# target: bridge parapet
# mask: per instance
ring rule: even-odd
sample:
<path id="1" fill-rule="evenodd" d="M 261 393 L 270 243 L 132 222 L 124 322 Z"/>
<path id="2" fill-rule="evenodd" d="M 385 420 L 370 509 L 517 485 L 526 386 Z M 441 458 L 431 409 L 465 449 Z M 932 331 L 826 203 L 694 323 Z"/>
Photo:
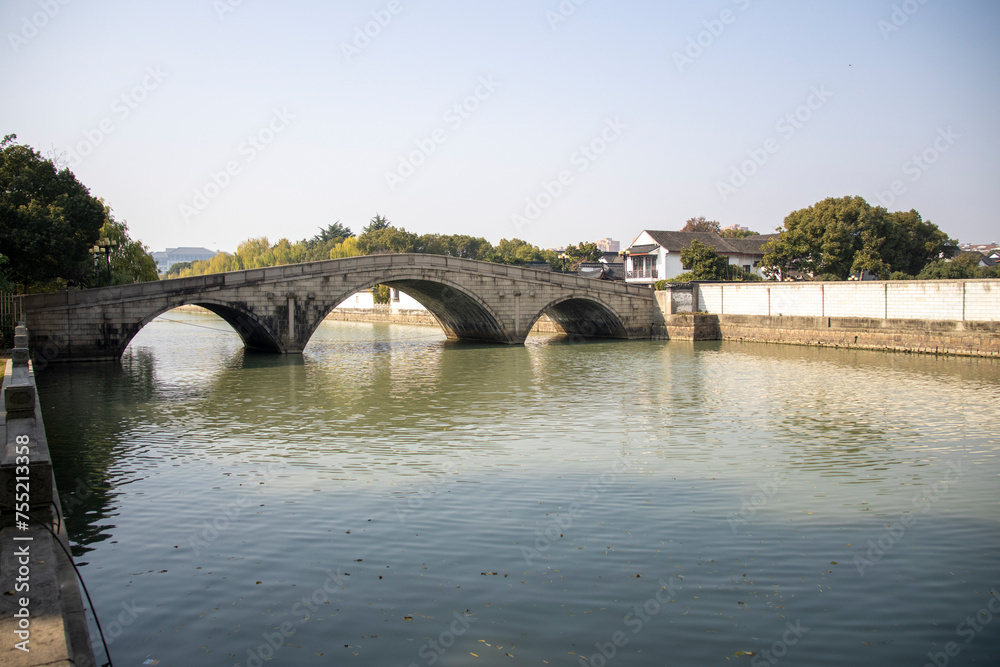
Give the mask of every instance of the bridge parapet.
<path id="1" fill-rule="evenodd" d="M 140 328 L 164 311 L 186 304 L 200 305 L 220 315 L 236 330 L 248 348 L 281 353 L 300 353 L 326 314 L 353 293 L 383 283 L 412 295 L 433 313 L 451 339 L 521 345 L 532 325 L 545 312 L 568 334 L 586 337 L 649 338 L 655 305 L 653 292 L 647 288 L 525 268 L 438 255 L 397 254 L 377 255 L 271 267 L 154 282 L 25 297 L 24 308 L 33 335 L 32 344 L 49 361 L 117 359 Z"/>

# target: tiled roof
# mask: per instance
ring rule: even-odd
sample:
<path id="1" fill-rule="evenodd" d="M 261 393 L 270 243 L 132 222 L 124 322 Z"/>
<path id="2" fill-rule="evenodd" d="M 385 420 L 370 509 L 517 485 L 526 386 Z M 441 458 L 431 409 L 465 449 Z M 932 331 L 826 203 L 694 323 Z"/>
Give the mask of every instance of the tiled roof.
<path id="1" fill-rule="evenodd" d="M 692 232 L 645 230 L 648 235 L 662 247 L 675 253 L 687 247 L 696 240 L 713 248 L 716 252 L 726 254 L 763 255 L 762 246 L 766 243 L 778 238 L 778 234 L 759 235 L 736 239 L 727 239 L 713 232 Z M 632 253 L 650 252 L 646 248 L 655 248 L 655 246 L 642 245 L 629 248 Z"/>

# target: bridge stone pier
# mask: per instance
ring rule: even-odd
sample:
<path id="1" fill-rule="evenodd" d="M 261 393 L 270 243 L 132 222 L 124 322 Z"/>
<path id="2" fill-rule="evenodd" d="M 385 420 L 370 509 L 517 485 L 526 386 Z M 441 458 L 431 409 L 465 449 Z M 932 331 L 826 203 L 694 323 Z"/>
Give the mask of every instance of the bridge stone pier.
<path id="1" fill-rule="evenodd" d="M 413 296 L 434 314 L 449 339 L 504 344 L 522 344 L 535 321 L 545 313 L 568 335 L 591 338 L 650 339 L 656 301 L 652 289 L 525 268 L 443 256 L 414 254 L 386 254 L 298 264 L 136 284 L 26 296 L 23 305 L 37 367 L 52 362 L 118 359 L 140 329 L 160 314 L 179 306 L 193 304 L 214 312 L 231 325 L 249 350 L 288 354 L 301 353 L 326 315 L 353 293 L 382 283 Z"/>

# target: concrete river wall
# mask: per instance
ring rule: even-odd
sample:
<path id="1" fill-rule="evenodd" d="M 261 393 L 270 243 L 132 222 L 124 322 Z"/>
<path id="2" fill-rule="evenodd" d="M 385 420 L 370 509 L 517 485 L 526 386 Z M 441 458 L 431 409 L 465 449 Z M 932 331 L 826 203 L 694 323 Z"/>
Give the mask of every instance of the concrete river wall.
<path id="1" fill-rule="evenodd" d="M 952 281 L 887 281 L 782 283 L 701 283 L 672 286 L 656 295 L 663 321 L 654 323 L 654 337 L 702 340 L 735 340 L 988 357 L 1000 357 L 1000 280 L 956 280 Z"/>
<path id="2" fill-rule="evenodd" d="M 6 667 L 32 667 L 44 665 L 74 665 L 78 667 L 95 665 L 81 594 L 69 556 L 69 544 L 56 487 L 32 368 L 27 349 L 28 332 L 21 325 L 15 329 L 15 347 L 7 363 L 2 386 L 3 409 L 0 413 L 0 427 L 6 439 L 0 463 L 0 588 L 4 593 L 0 598 L 0 664 Z"/>

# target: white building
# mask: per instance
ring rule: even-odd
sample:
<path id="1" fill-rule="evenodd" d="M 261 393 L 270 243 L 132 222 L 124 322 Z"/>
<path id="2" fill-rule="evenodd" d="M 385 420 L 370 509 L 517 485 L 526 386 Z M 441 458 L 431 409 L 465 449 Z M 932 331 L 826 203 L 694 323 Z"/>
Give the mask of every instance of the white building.
<path id="1" fill-rule="evenodd" d="M 219 252 L 200 247 L 179 247 L 177 248 L 169 248 L 165 251 L 159 251 L 151 253 L 157 265 L 157 271 L 161 274 L 166 273 L 172 265 L 184 262 L 203 261 L 213 259 Z"/>
<path id="2" fill-rule="evenodd" d="M 390 304 L 383 304 L 377 307 L 384 308 L 388 307 L 392 311 L 422 311 L 427 312 L 426 308 L 414 298 L 396 289 L 390 288 Z M 350 296 L 338 305 L 336 309 L 355 310 L 370 310 L 375 309 L 374 296 L 371 290 L 363 290 Z"/>
<path id="3" fill-rule="evenodd" d="M 712 232 L 689 232 L 645 230 L 630 243 L 626 264 L 626 279 L 628 283 L 643 284 L 652 284 L 660 280 L 672 278 L 685 272 L 680 255 L 695 240 L 711 247 L 719 254 L 726 257 L 731 265 L 739 266 L 743 271 L 763 276 L 759 264 L 764 255 L 763 245 L 777 238 L 778 234 L 759 235 L 736 239 L 728 239 Z"/>

